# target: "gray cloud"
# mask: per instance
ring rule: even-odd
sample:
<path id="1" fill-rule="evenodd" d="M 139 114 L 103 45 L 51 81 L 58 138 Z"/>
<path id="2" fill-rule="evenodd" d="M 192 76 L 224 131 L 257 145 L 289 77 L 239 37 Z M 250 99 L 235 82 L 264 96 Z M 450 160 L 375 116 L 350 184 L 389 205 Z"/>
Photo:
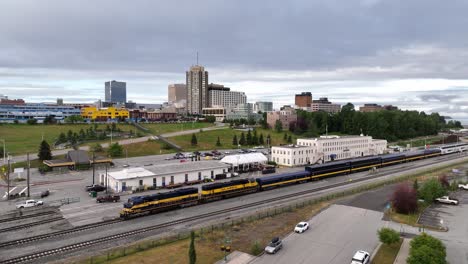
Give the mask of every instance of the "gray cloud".
<path id="1" fill-rule="evenodd" d="M 162 1 L 139 0 L 128 2 L 82 0 L 78 1 L 44 0 L 0 1 L 0 93 L 36 101 L 60 97 L 70 100 L 82 100 L 93 101 L 103 97 L 103 82 L 112 79 L 128 81 L 128 97 L 137 101 L 164 101 L 168 83 L 184 82 L 186 69 L 195 62 L 195 54 L 199 50 L 201 63 L 210 71 L 210 81 L 223 83 L 235 89 L 245 91 L 252 101 L 271 98 L 280 104 L 293 102 L 293 93 L 308 90 L 319 96 L 327 96 L 341 103 L 352 101 L 358 104 L 377 102 L 382 104 L 391 103 L 421 110 L 442 109 L 449 104 L 467 100 L 468 38 L 466 31 L 468 2 L 461 0 L 446 2 L 436 0 L 392 1 L 368 0 L 325 0 L 261 1 L 215 1 Z"/>

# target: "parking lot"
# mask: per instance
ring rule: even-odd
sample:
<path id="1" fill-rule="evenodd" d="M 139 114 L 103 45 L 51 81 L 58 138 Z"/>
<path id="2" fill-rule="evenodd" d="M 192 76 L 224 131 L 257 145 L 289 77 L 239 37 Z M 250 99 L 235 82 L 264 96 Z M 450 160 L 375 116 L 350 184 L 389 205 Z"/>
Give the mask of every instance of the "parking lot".
<path id="1" fill-rule="evenodd" d="M 334 205 L 310 220 L 310 229 L 304 233 L 300 234 L 293 233 L 283 239 L 283 247 L 280 251 L 273 255 L 268 255 L 264 254 L 251 263 L 259 264 L 276 263 L 280 264 L 287 263 L 320 263 L 335 264 L 350 263 L 352 257 L 357 250 L 362 250 L 372 253 L 378 244 L 377 231 L 384 224 L 381 220 L 382 216 L 381 212 L 343 205 Z"/>

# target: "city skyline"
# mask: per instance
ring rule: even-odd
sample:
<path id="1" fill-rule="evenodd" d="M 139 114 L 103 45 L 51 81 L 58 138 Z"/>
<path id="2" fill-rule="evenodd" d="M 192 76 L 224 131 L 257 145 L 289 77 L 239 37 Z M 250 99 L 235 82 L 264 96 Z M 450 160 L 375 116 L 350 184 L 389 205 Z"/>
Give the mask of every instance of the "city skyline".
<path id="1" fill-rule="evenodd" d="M 463 12 L 468 6 L 465 2 L 438 3 L 434 1 L 390 2 L 367 0 L 343 3 L 316 1 L 307 2 L 295 1 L 284 7 L 284 12 L 279 11 L 280 1 L 252 5 L 249 11 L 243 10 L 244 2 L 228 3 L 207 2 L 199 5 L 189 2 L 184 5 L 167 3 L 154 9 L 155 4 L 146 1 L 109 7 L 113 10 L 107 14 L 92 11 L 104 7 L 109 8 L 108 3 L 80 2 L 80 13 L 69 12 L 78 4 L 52 1 L 48 4 L 31 1 L 25 3 L 5 2 L 0 4 L 0 16 L 2 40 L 0 58 L 4 62 L 0 70 L 0 93 L 13 98 L 22 98 L 30 102 L 55 101 L 58 96 L 66 102 L 89 102 L 104 98 L 102 91 L 102 81 L 116 79 L 128 82 L 127 99 L 143 103 L 156 103 L 167 101 L 167 84 L 184 82 L 186 69 L 196 63 L 196 52 L 200 51 L 200 62 L 210 73 L 210 82 L 223 84 L 237 91 L 245 92 L 250 102 L 267 100 L 275 102 L 274 107 L 294 103 L 294 93 L 311 92 L 315 98 L 324 97 L 342 105 L 350 101 L 357 106 L 367 103 L 392 104 L 404 110 L 411 109 L 428 112 L 437 112 L 468 123 L 467 37 L 463 26 L 468 22 Z M 188 10 L 218 10 L 202 16 Z M 170 18 L 175 11 L 187 15 L 186 19 Z M 107 23 L 116 13 L 125 20 Z M 20 24 L 15 18 L 20 9 L 24 15 Z M 274 15 L 263 15 L 265 9 L 276 10 Z M 220 24 L 210 23 L 222 17 Z M 136 11 L 140 16 L 132 16 Z"/>

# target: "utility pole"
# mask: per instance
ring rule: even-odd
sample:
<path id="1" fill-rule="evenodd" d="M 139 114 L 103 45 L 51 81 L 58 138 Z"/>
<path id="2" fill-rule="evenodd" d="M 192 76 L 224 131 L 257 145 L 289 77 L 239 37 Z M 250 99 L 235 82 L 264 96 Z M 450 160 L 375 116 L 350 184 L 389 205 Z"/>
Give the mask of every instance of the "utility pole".
<path id="1" fill-rule="evenodd" d="M 7 163 L 6 162 L 6 155 L 5 140 L 4 139 L 0 139 L 3 141 L 3 164 Z"/>
<path id="2" fill-rule="evenodd" d="M 30 164 L 29 153 L 27 153 L 27 197 L 30 197 Z"/>
<path id="3" fill-rule="evenodd" d="M 95 154 L 93 151 L 93 186 L 95 183 Z"/>
<path id="4" fill-rule="evenodd" d="M 10 198 L 10 192 L 9 194 L 10 190 L 10 157 L 8 154 L 7 174 L 7 200 L 11 199 Z"/>
<path id="5" fill-rule="evenodd" d="M 106 191 L 106 195 L 108 192 L 108 181 L 107 166 L 107 161 L 105 164 L 105 179 Z"/>

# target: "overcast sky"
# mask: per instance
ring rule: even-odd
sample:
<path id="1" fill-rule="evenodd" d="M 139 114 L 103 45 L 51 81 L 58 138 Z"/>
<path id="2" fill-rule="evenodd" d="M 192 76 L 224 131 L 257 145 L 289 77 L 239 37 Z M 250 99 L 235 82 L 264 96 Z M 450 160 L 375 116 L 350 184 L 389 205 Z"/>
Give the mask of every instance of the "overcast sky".
<path id="1" fill-rule="evenodd" d="M 79 0 L 62 1 L 13 0 L 0 2 L 0 93 L 13 98 L 23 98 L 30 102 L 54 101 L 59 96 L 66 102 L 91 102 L 104 98 L 104 81 L 115 80 L 127 81 L 127 99 L 143 103 L 159 103 L 167 100 L 167 84 L 172 83 L 185 83 L 185 70 L 196 63 L 196 51 L 200 54 L 199 63 L 209 71 L 209 81 L 226 85 L 232 89 L 246 92 L 249 101 L 270 100 L 277 106 L 294 103 L 294 94 L 304 91 L 311 91 L 314 98 L 327 97 L 334 102 L 361 105 L 365 103 L 394 104 L 403 109 L 412 109 L 430 112 L 435 111 L 468 122 L 468 1 L 413 0 L 354 0 L 254 1 L 250 0 L 156 1 L 111 1 Z"/>

